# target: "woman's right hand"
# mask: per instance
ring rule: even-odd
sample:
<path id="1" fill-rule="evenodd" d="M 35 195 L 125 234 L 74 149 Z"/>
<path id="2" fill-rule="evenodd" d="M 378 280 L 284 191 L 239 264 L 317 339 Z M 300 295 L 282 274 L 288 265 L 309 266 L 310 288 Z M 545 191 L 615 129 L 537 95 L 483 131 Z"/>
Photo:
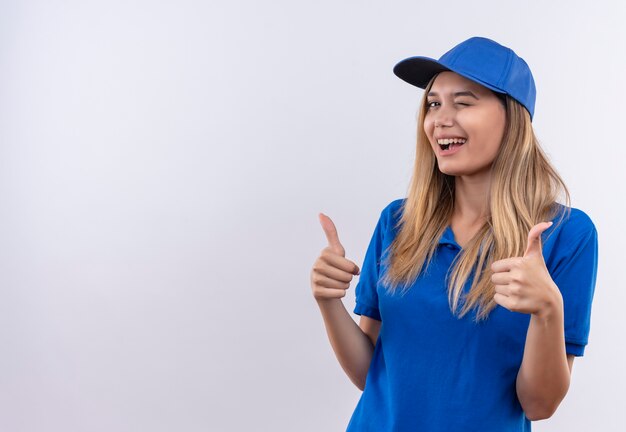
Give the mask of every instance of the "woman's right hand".
<path id="1" fill-rule="evenodd" d="M 359 267 L 353 262 L 345 258 L 345 250 L 339 240 L 335 225 L 329 217 L 320 212 L 319 219 L 328 241 L 328 246 L 321 250 L 321 254 L 314 263 L 311 273 L 311 285 L 314 297 L 318 302 L 321 301 L 340 298 L 344 297 L 354 275 L 358 275 L 360 271 Z"/>

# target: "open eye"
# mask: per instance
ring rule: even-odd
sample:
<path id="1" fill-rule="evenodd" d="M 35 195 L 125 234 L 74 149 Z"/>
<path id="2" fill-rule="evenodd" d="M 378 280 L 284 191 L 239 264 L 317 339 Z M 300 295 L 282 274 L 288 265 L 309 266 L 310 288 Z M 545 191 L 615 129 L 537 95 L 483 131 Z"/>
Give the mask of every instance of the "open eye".
<path id="1" fill-rule="evenodd" d="M 427 102 L 426 107 L 428 108 L 432 108 L 436 106 L 433 104 L 439 104 L 439 102 L 433 101 L 429 102 Z"/>

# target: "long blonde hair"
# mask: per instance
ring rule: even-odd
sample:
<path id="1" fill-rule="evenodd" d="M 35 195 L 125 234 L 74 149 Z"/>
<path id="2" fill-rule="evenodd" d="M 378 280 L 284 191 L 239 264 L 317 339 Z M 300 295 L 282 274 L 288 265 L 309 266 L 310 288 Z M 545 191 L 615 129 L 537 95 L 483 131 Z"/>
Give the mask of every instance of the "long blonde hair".
<path id="1" fill-rule="evenodd" d="M 493 299 L 495 291 L 491 279 L 490 264 L 496 260 L 524 255 L 529 230 L 537 223 L 550 220 L 560 214 L 559 224 L 566 214 L 558 209 L 569 210 L 570 197 L 568 189 L 542 150 L 533 130 L 529 114 L 523 106 L 507 95 L 498 95 L 504 103 L 506 110 L 505 132 L 497 155 L 491 167 L 492 177 L 489 204 L 490 213 L 487 220 L 458 255 L 448 273 L 448 297 L 451 311 L 460 318 L 476 307 L 476 322 L 485 319 L 496 305 Z M 425 89 L 418 118 L 416 154 L 412 178 L 397 226 L 398 230 L 385 258 L 387 270 L 381 280 L 390 293 L 395 293 L 401 285 L 403 294 L 410 288 L 422 271 L 426 271 L 452 215 L 454 203 L 454 177 L 441 173 L 423 126 L 426 110 L 426 97 L 434 81 L 434 76 Z M 463 288 L 473 273 L 469 292 L 465 295 Z M 561 193 L 567 206 L 559 206 L 556 202 Z"/>

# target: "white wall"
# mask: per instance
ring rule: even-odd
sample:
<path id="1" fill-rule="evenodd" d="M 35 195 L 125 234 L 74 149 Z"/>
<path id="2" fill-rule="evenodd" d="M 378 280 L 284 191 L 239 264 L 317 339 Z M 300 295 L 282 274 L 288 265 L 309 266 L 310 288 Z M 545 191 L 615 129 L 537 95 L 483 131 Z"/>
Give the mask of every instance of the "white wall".
<path id="1" fill-rule="evenodd" d="M 0 431 L 344 431 L 360 393 L 343 373 L 332 352 L 308 282 L 311 265 L 326 242 L 316 215 L 321 211 L 333 217 L 349 258 L 360 264 L 381 208 L 405 194 L 412 166 L 416 109 L 421 92 L 392 75 L 393 64 L 411 54 L 438 57 L 450 47 L 474 34 L 489 37 L 511 47 L 531 64 L 539 90 L 534 124 L 540 139 L 571 189 L 574 205 L 590 214 L 600 233 L 600 266 L 587 355 L 575 361 L 571 390 L 554 418 L 534 424 L 537 431 L 621 431 L 626 382 L 624 336 L 623 218 L 626 152 L 624 122 L 626 52 L 622 46 L 626 36 L 621 2 L 389 1 L 278 1 L 2 0 L 0 8 Z M 344 301 L 353 310 L 353 289 Z"/>

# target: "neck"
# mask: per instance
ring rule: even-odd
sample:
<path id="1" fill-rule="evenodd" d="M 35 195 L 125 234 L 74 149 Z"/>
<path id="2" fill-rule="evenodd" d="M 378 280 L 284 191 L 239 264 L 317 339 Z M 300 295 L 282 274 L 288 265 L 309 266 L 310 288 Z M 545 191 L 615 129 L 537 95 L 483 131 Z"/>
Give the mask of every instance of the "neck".
<path id="1" fill-rule="evenodd" d="M 479 175 L 469 176 L 459 176 L 455 177 L 455 195 L 454 202 L 453 219 L 468 225 L 482 225 L 490 213 L 488 202 L 491 180 L 491 172 L 486 172 Z"/>

